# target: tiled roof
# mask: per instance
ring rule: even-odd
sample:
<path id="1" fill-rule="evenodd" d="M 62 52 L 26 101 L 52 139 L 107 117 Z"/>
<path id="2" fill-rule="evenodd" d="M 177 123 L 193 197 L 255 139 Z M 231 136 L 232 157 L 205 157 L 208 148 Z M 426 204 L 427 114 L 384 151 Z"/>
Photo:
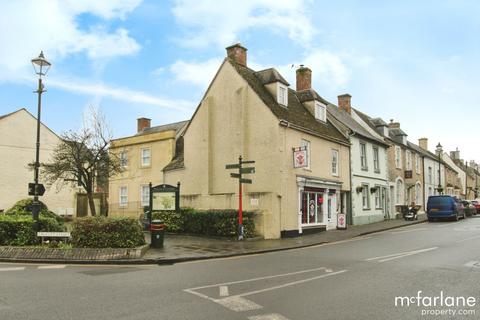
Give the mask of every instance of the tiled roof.
<path id="1" fill-rule="evenodd" d="M 228 59 L 228 61 L 247 82 L 250 86 L 278 119 L 283 120 L 301 129 L 306 130 L 325 139 L 334 140 L 341 143 L 348 144 L 349 142 L 347 138 L 334 127 L 328 119 L 326 123 L 316 120 L 314 116 L 304 107 L 299 98 L 299 93 L 289 88 L 288 103 L 288 107 L 284 107 L 278 104 L 276 100 L 265 87 L 255 71 L 247 67 Z"/>
<path id="2" fill-rule="evenodd" d="M 281 75 L 277 70 L 273 68 L 268 68 L 270 69 L 267 69 L 255 72 L 255 74 L 261 81 L 264 85 L 275 82 L 280 82 L 288 86 L 289 86 L 289 84 Z"/>
<path id="3" fill-rule="evenodd" d="M 136 136 L 166 131 L 172 130 L 176 130 L 177 131 L 183 128 L 183 127 L 189 123 L 188 119 L 184 121 L 168 124 L 146 128 L 141 132 L 137 133 Z"/>
<path id="4" fill-rule="evenodd" d="M 163 171 L 170 171 L 184 168 L 184 155 L 183 151 L 177 155 L 172 159 L 170 163 L 166 165 L 163 169 Z"/>
<path id="5" fill-rule="evenodd" d="M 344 124 L 348 129 L 352 131 L 356 134 L 362 137 L 372 141 L 383 145 L 387 145 L 384 141 L 378 138 L 371 134 L 349 114 L 344 110 L 339 108 L 333 104 L 329 104 L 327 107 L 329 113 L 340 122 Z M 347 134 L 350 132 L 344 132 Z M 357 110 L 353 110 L 354 112 Z"/>

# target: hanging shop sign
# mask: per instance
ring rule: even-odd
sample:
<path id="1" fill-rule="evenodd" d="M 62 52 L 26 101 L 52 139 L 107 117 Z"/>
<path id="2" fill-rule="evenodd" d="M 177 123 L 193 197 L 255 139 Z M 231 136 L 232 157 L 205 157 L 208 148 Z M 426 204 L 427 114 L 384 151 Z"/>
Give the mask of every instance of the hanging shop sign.
<path id="1" fill-rule="evenodd" d="M 293 148 L 293 154 L 294 168 L 300 168 L 307 167 L 308 165 L 308 154 L 306 145 L 301 147 Z"/>

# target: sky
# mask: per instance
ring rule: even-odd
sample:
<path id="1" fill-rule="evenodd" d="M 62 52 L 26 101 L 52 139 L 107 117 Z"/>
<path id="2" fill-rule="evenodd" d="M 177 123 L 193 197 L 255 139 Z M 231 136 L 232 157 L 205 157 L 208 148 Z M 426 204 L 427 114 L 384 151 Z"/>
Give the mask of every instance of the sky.
<path id="1" fill-rule="evenodd" d="M 105 114 L 115 139 L 136 133 L 136 118 L 150 117 L 154 126 L 190 118 L 226 54 L 225 47 L 238 42 L 248 49 L 248 66 L 256 70 L 274 67 L 295 87 L 295 68 L 302 64 L 312 69 L 314 89 L 327 100 L 336 103 L 338 94 L 351 93 L 353 106 L 371 116 L 400 122 L 410 141 L 416 143 L 419 137 L 428 137 L 431 152 L 440 141 L 446 152 L 459 148 L 463 159 L 480 161 L 480 150 L 477 133 L 480 116 L 480 107 L 477 101 L 480 85 L 480 2 L 473 0 L 422 0 L 385 1 L 235 0 L 175 0 L 170 1 L 138 0 L 0 0 L 0 115 L 24 108 L 35 114 L 37 106 L 36 85 L 37 79 L 30 61 L 42 50 L 52 66 L 43 82 L 47 90 L 42 97 L 42 121 L 58 134 L 80 128 L 84 114 L 93 107 L 98 108 Z"/>

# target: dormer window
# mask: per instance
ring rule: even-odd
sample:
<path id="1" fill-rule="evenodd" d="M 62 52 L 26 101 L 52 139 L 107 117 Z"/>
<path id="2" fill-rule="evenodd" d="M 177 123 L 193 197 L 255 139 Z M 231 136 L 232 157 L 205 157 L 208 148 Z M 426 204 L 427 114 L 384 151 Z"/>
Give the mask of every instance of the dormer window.
<path id="1" fill-rule="evenodd" d="M 283 84 L 279 82 L 278 81 L 277 94 L 277 102 L 281 105 L 285 106 L 286 108 L 288 105 L 288 87 Z"/>
<path id="2" fill-rule="evenodd" d="M 326 122 L 326 106 L 321 103 L 317 101 L 315 101 L 315 117 L 316 119 L 321 121 Z"/>

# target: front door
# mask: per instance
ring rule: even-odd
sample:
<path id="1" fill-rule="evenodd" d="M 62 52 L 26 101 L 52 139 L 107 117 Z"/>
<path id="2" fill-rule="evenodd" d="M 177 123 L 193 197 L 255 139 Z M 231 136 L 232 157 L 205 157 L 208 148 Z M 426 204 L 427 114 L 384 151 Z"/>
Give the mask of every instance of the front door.
<path id="1" fill-rule="evenodd" d="M 324 216 L 324 201 L 325 193 L 321 189 L 318 191 L 306 191 L 302 192 L 302 224 L 305 225 L 320 224 L 324 224 L 326 220 Z"/>

